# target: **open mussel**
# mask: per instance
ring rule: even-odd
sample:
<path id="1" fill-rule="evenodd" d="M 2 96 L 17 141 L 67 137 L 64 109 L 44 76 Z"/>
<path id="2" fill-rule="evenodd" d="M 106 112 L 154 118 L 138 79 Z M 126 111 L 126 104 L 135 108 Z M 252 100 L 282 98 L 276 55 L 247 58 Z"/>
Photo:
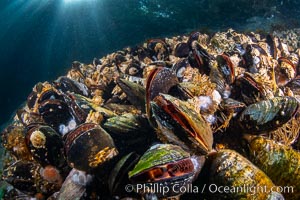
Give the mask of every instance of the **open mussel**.
<path id="1" fill-rule="evenodd" d="M 253 104 L 249 105 L 241 114 L 238 119 L 239 123 L 243 129 L 245 131 L 249 133 L 254 134 L 266 131 L 274 130 L 287 122 L 297 113 L 299 105 L 298 101 L 292 97 L 275 97 L 275 98 L 263 101 Z"/>
<path id="2" fill-rule="evenodd" d="M 150 194 L 152 193 L 158 197 L 168 197 L 177 196 L 181 195 L 183 190 L 175 190 L 174 187 L 180 188 L 187 187 L 192 181 L 201 169 L 203 165 L 200 160 L 198 160 L 190 156 L 190 154 L 186 152 L 181 148 L 179 146 L 167 144 L 158 144 L 153 146 L 148 150 L 144 154 L 139 161 L 135 166 L 133 170 L 129 172 L 129 179 L 135 184 L 141 184 L 145 186 L 142 188 L 138 187 L 138 185 L 135 187 L 135 191 L 143 195 Z M 163 191 L 154 191 L 151 189 L 155 184 L 161 188 L 167 188 Z"/>
<path id="3" fill-rule="evenodd" d="M 83 171 L 89 172 L 91 170 L 97 167 L 101 164 L 109 160 L 118 154 L 118 152 L 110 135 L 102 128 L 99 125 L 91 123 L 85 123 L 80 125 L 74 130 L 68 133 L 64 138 L 65 142 L 65 147 L 64 145 L 67 161 L 70 167 Z"/>
<path id="4" fill-rule="evenodd" d="M 233 65 L 230 59 L 227 55 L 223 54 L 222 55 L 218 55 L 216 58 L 217 62 L 217 65 L 212 65 L 209 76 L 211 81 L 216 84 L 216 89 L 224 98 L 228 98 L 230 96 L 231 90 L 231 84 L 234 82 L 235 78 L 235 73 Z"/>
<path id="5" fill-rule="evenodd" d="M 163 94 L 159 94 L 151 103 L 151 107 L 158 125 L 159 125 L 159 131 L 157 131 L 158 136 L 161 141 L 179 145 L 185 149 L 195 152 L 206 154 L 212 150 L 212 146 L 213 140 L 212 135 L 212 131 L 210 126 L 200 114 L 195 112 L 193 109 L 188 107 L 188 104 L 176 98 L 169 95 Z"/>
<path id="6" fill-rule="evenodd" d="M 189 56 L 189 62 L 191 63 L 191 67 L 192 66 L 199 69 L 200 73 L 204 74 L 209 75 L 210 71 L 210 66 L 209 62 L 214 59 L 213 56 L 208 53 L 197 41 L 192 41 L 194 42 L 191 42 L 192 55 Z"/>
<path id="7" fill-rule="evenodd" d="M 236 93 L 234 96 L 238 99 L 249 105 L 250 104 L 255 103 L 261 100 L 265 100 L 267 95 L 264 87 L 262 83 L 258 82 L 253 76 L 252 74 L 245 72 L 243 75 L 243 76 L 238 77 L 237 82 L 236 80 L 235 87 Z"/>

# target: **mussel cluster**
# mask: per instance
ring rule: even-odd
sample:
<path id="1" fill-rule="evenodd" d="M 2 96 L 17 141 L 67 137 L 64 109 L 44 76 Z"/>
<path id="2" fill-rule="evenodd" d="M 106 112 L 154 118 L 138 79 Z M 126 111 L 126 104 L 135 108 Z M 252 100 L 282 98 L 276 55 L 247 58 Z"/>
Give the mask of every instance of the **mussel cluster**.
<path id="1" fill-rule="evenodd" d="M 231 29 L 226 32 L 220 32 L 210 35 L 194 32 L 188 35 L 159 39 L 150 39 L 140 46 L 124 49 L 110 54 L 100 59 L 94 59 L 91 64 L 85 64 L 75 61 L 66 76 L 60 77 L 52 83 L 46 82 L 36 84 L 28 98 L 25 106 L 17 112 L 13 122 L 2 131 L 2 143 L 5 150 L 2 180 L 8 185 L 2 194 L 3 199 L 75 199 L 254 199 L 300 199 L 300 163 L 299 120 L 300 80 L 299 71 L 300 45 L 295 31 L 289 31 L 269 34 L 261 33 L 239 33 Z M 244 187 L 243 189 L 226 192 L 219 190 L 212 193 L 210 185 L 222 187 L 226 186 L 232 189 Z M 290 191 L 282 190 L 288 186 Z M 248 188 L 256 188 L 255 192 Z"/>

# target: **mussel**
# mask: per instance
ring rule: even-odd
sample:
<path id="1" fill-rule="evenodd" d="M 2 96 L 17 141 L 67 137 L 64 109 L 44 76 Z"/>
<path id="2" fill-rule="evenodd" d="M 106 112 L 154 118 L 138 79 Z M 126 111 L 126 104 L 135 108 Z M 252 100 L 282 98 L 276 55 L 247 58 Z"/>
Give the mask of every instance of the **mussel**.
<path id="1" fill-rule="evenodd" d="M 298 101 L 292 97 L 275 97 L 275 98 L 263 101 L 253 104 L 249 105 L 240 115 L 238 120 L 242 128 L 247 132 L 255 134 L 256 133 L 261 133 L 259 132 L 274 130 L 287 122 L 297 113 L 299 105 Z"/>
<path id="2" fill-rule="evenodd" d="M 160 140 L 174 144 L 180 145 L 182 147 L 186 150 L 206 154 L 212 150 L 212 146 L 213 140 L 211 127 L 200 114 L 196 113 L 193 109 L 188 107 L 188 104 L 176 98 L 169 95 L 163 94 L 159 94 L 151 103 L 151 107 L 160 130 L 157 133 Z"/>
<path id="3" fill-rule="evenodd" d="M 269 176 L 276 185 L 281 186 L 284 190 L 283 195 L 288 199 L 295 199 L 295 200 L 300 198 L 300 153 L 294 150 L 290 147 L 277 143 L 275 141 L 261 137 L 254 137 L 248 136 L 249 145 L 251 160 L 263 171 Z"/>
<path id="4" fill-rule="evenodd" d="M 27 127 L 26 138 L 26 143 L 31 153 L 35 160 L 41 164 L 43 166 L 52 165 L 58 167 L 63 167 L 65 164 L 65 160 L 63 154 L 63 140 L 61 136 L 53 129 L 50 126 L 37 124 L 32 124 Z"/>
<path id="5" fill-rule="evenodd" d="M 280 199 L 284 199 L 280 193 L 276 192 L 276 188 L 271 179 L 262 171 L 254 165 L 248 160 L 244 157 L 238 153 L 232 150 L 225 149 L 211 155 L 212 162 L 210 166 L 209 185 L 210 199 L 240 199 L 263 200 L 267 199 L 271 200 Z M 226 191 L 222 189 L 226 189 L 224 188 L 227 187 Z"/>
<path id="6" fill-rule="evenodd" d="M 177 196 L 181 195 L 183 190 L 177 190 L 173 187 L 181 188 L 186 187 L 190 184 L 197 174 L 202 167 L 204 163 L 198 163 L 199 160 L 193 158 L 186 152 L 178 146 L 174 145 L 166 144 L 158 144 L 153 146 L 148 150 L 145 153 L 140 159 L 138 163 L 135 166 L 133 170 L 129 172 L 129 179 L 136 185 L 135 190 L 136 192 L 144 195 L 154 193 L 158 197 L 168 197 Z M 157 188 L 165 188 L 165 190 L 161 190 L 155 191 L 154 187 L 155 185 L 159 186 Z M 139 187 L 142 185 L 144 187 Z"/>
<path id="7" fill-rule="evenodd" d="M 296 66 L 288 59 L 283 57 L 279 57 L 281 58 L 278 58 L 278 65 L 275 69 L 276 77 L 276 81 L 278 86 L 283 86 L 287 84 L 289 82 L 294 78 L 295 78 L 297 71 Z"/>
<path id="8" fill-rule="evenodd" d="M 88 172 L 102 164 L 107 161 L 111 159 L 118 154 L 118 152 L 110 135 L 102 128 L 99 125 L 91 123 L 84 123 L 79 126 L 74 130 L 70 132 L 64 137 L 65 143 L 64 150 L 65 148 L 65 153 L 69 166 L 79 170 Z"/>

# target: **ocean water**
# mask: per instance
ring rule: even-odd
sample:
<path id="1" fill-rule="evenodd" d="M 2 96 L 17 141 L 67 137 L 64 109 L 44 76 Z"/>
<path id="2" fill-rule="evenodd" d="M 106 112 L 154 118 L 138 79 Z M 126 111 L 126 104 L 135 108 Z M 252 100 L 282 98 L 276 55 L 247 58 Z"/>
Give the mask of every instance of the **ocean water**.
<path id="1" fill-rule="evenodd" d="M 90 63 L 94 57 L 100 57 L 127 46 L 133 46 L 140 43 L 149 38 L 163 37 L 186 33 L 196 30 L 211 32 L 232 28 L 237 30 L 252 31 L 258 30 L 268 32 L 274 29 L 299 28 L 300 1 L 294 0 L 192 0 L 90 0 L 0 0 L 0 7 L 0 62 L 1 67 L 0 78 L 1 91 L 0 106 L 0 126 L 10 119 L 14 112 L 26 99 L 35 83 L 45 81 L 51 81 L 66 73 L 74 60 L 86 63 Z"/>

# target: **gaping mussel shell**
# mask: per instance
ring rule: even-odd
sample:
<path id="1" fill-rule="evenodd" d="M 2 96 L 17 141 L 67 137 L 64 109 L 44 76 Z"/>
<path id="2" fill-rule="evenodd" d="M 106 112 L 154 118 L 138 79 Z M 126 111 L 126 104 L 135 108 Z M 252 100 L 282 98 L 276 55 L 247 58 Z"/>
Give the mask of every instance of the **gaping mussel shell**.
<path id="1" fill-rule="evenodd" d="M 256 134 L 260 132 L 273 130 L 279 127 L 287 122 L 295 115 L 298 110 L 299 104 L 295 98 L 291 97 L 276 97 L 269 100 L 261 101 L 257 103 L 249 105 L 241 114 L 238 120 L 242 128 L 247 132 Z"/>
<path id="2" fill-rule="evenodd" d="M 188 107 L 186 103 L 176 98 L 169 95 L 164 94 L 160 94 L 155 98 L 151 104 L 152 110 L 156 119 L 160 129 L 157 133 L 160 140 L 181 146 L 186 150 L 192 151 L 200 153 L 206 154 L 212 150 L 212 146 L 213 140 L 212 131 L 210 126 L 201 115 L 195 112 L 195 111 Z"/>
<path id="3" fill-rule="evenodd" d="M 292 149 L 291 147 L 283 145 L 272 140 L 261 137 L 248 137 L 251 161 L 255 164 L 270 177 L 275 184 L 282 187 L 286 186 L 290 186 L 290 191 L 286 191 L 282 194 L 288 199 L 293 199 L 295 200 L 300 198 L 300 153 Z"/>
<path id="4" fill-rule="evenodd" d="M 212 162 L 210 168 L 209 181 L 210 185 L 214 185 L 218 188 L 226 186 L 229 188 L 234 188 L 234 191 L 226 192 L 215 193 L 211 194 L 210 199 L 240 199 L 263 200 L 267 199 L 272 200 L 279 199 L 283 200 L 282 195 L 276 192 L 269 192 L 272 191 L 276 191 L 275 186 L 271 180 L 266 174 L 254 165 L 248 160 L 244 157 L 235 151 L 225 149 L 218 152 L 211 156 Z M 256 188 L 256 191 L 243 189 L 244 185 L 247 188 Z M 267 189 L 264 191 L 258 188 L 262 188 Z M 236 188 L 240 188 L 239 190 Z"/>
<path id="5" fill-rule="evenodd" d="M 172 188 L 174 184 L 178 184 L 179 187 L 184 187 L 191 183 L 193 179 L 196 172 L 196 167 L 190 155 L 178 146 L 174 145 L 166 144 L 158 144 L 153 146 L 148 150 L 145 153 L 140 159 L 139 161 L 135 166 L 133 170 L 129 172 L 129 178 L 134 184 L 141 183 L 150 186 L 155 183 L 162 187 L 169 187 L 169 192 L 163 195 L 160 191 L 155 191 L 155 195 L 159 197 L 163 197 L 177 196 L 182 193 L 176 193 Z M 136 191 L 143 194 L 153 193 L 150 188 L 150 190 Z"/>
<path id="6" fill-rule="evenodd" d="M 101 164 L 109 160 L 118 154 L 118 152 L 110 135 L 103 129 L 99 125 L 91 123 L 84 123 L 79 126 L 74 130 L 68 133 L 65 137 L 65 152 L 69 166 L 76 169 L 87 172 L 97 167 Z"/>
<path id="7" fill-rule="evenodd" d="M 212 64 L 209 76 L 211 81 L 212 82 L 216 84 L 216 89 L 224 98 L 228 98 L 229 97 L 231 92 L 230 89 L 230 85 L 234 82 L 235 78 L 235 73 L 233 65 L 230 59 L 227 55 L 223 54 L 222 55 L 218 55 L 216 58 L 217 62 L 217 66 L 213 65 Z"/>
<path id="8" fill-rule="evenodd" d="M 247 105 L 255 103 L 262 100 L 266 100 L 266 93 L 262 84 L 256 81 L 252 74 L 246 72 L 236 80 L 236 85 L 235 83 L 236 88 L 235 88 L 237 91 L 235 95 L 237 98 L 243 100 L 243 102 L 247 104 Z"/>
<path id="9" fill-rule="evenodd" d="M 210 60 L 214 59 L 213 56 L 208 53 L 198 42 L 194 40 L 194 41 L 191 42 L 191 46 L 190 47 L 192 50 L 192 55 L 189 56 L 189 61 L 191 65 L 192 66 L 199 69 L 200 73 L 204 74 L 209 75 L 210 71 L 210 67 L 209 64 Z"/>
<path id="10" fill-rule="evenodd" d="M 48 165 L 52 165 L 58 167 L 63 167 L 65 163 L 65 160 L 63 154 L 63 140 L 61 136 L 53 129 L 49 126 L 36 124 L 32 124 L 31 126 L 29 125 L 27 129 L 28 129 L 26 133 L 26 143 L 31 153 L 35 160 L 41 164 L 44 167 Z"/>

